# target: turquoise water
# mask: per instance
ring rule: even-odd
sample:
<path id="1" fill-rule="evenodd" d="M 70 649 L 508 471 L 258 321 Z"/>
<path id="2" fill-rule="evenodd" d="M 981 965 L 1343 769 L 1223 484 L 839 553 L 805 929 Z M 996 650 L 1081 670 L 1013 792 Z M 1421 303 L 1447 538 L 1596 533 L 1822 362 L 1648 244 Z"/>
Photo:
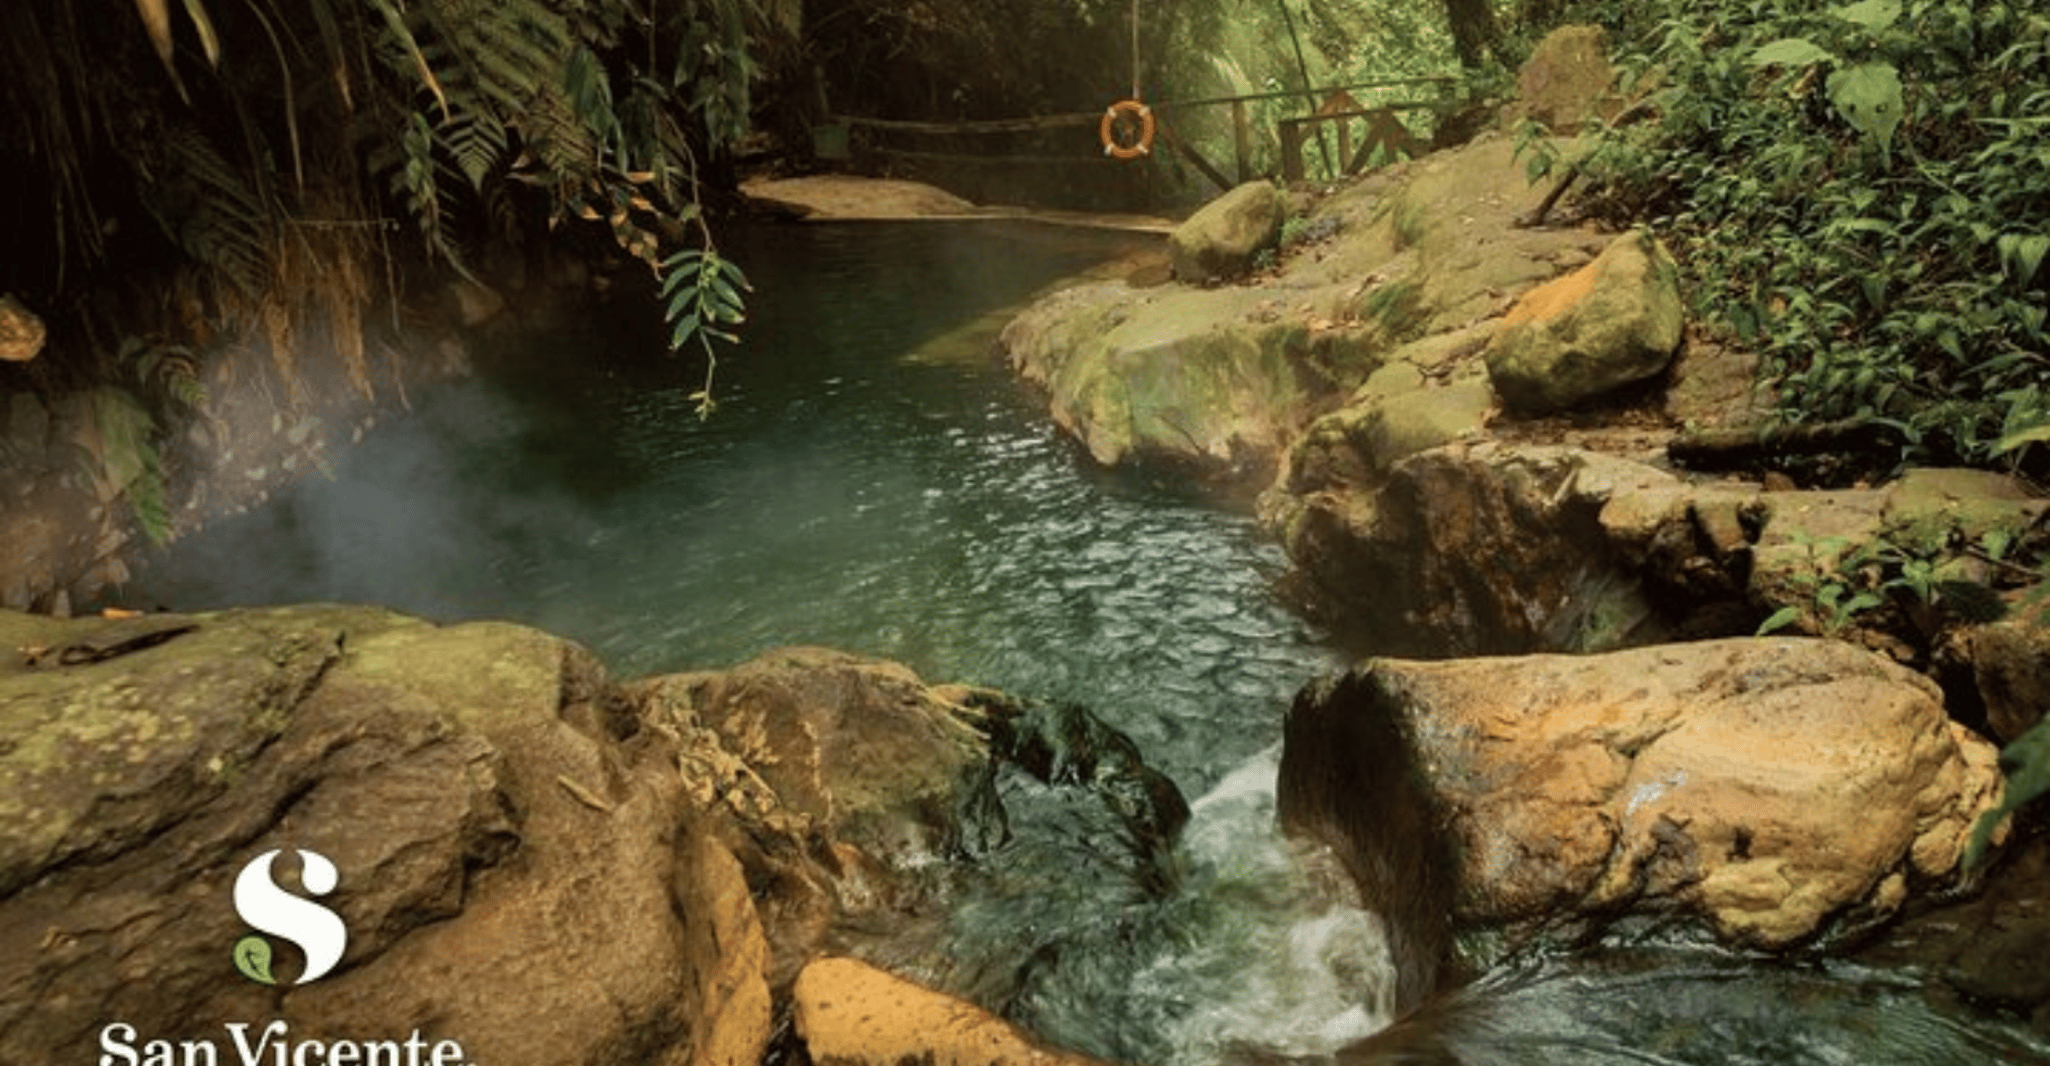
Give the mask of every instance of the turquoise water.
<path id="1" fill-rule="evenodd" d="M 1391 973 L 1378 920 L 1353 902 L 1344 878 L 1273 831 L 1273 788 L 1281 720 L 1296 689 L 1342 657 L 1275 595 L 1284 560 L 1249 521 L 1183 484 L 1095 469 L 1048 426 L 1040 401 L 1016 385 L 990 352 L 992 312 L 1117 251 L 1117 241 L 1057 231 L 866 225 L 740 230 L 727 243 L 757 284 L 745 346 L 720 365 L 718 414 L 703 423 L 690 413 L 700 368 L 665 356 L 653 312 L 629 298 L 582 327 L 497 358 L 482 379 L 430 391 L 339 459 L 333 480 L 307 479 L 267 507 L 192 536 L 137 580 L 135 600 L 186 609 L 311 600 L 373 601 L 436 619 L 513 618 L 587 643 L 622 676 L 730 665 L 777 645 L 820 644 L 904 661 L 929 679 L 967 681 L 1082 704 L 1129 735 L 1192 801 L 1192 821 L 1170 860 L 1174 892 L 1146 892 L 1115 822 L 1086 799 L 1015 776 L 1001 783 L 1018 839 L 986 860 L 937 941 L 903 945 L 894 961 L 995 1008 L 1066 1046 L 1148 1066 L 1195 1066 L 1228 1061 L 1522 1063 L 1959 1063 L 2032 1060 L 2000 1030 L 1977 1032 L 1930 1015 L 1912 982 L 1839 970 L 1789 969 L 1660 952 L 1506 966 L 1376 1042 L 1360 1042 L 1389 1023 Z"/>

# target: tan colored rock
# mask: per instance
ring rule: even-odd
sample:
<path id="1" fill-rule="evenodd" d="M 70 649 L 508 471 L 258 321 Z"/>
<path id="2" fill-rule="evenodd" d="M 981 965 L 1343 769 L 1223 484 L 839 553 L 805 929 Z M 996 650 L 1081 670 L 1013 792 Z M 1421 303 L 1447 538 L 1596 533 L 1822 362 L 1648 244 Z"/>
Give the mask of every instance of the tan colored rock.
<path id="1" fill-rule="evenodd" d="M 1897 910 L 1907 893 L 1952 879 L 1975 819 L 1996 803 L 2001 788 L 1994 748 L 1948 718 L 1933 682 L 1871 653 L 1840 642 L 1783 638 L 1737 638 L 1585 656 L 1542 656 L 1433 662 L 1375 659 L 1355 673 L 1369 694 L 1342 706 L 1297 705 L 1289 742 L 1314 746 L 1342 733 L 1346 715 L 1393 715 L 1455 838 L 1461 912 L 1470 921 L 1491 925 L 1575 914 L 1590 918 L 1626 912 L 1701 918 L 1731 944 L 1783 949 L 1825 932 L 1834 920 L 1879 917 Z"/>
<path id="2" fill-rule="evenodd" d="M 1329 609 L 1372 625 L 1377 645 L 1414 654 L 1492 654 L 1548 650 L 1601 650 L 1658 638 L 1667 626 L 1646 598 L 1635 573 L 1610 551 L 1600 515 L 1612 498 L 1680 484 L 1672 475 L 1628 460 L 1570 447 L 1514 446 L 1485 440 L 1458 442 L 1408 456 L 1367 484 L 1300 485 L 1295 492 L 1269 494 L 1263 516 Z"/>
<path id="3" fill-rule="evenodd" d="M 32 667 L 18 654 L 0 663 L 0 900 L 0 1062 L 63 1062 L 89 1057 L 109 1019 L 126 1021 L 145 1039 L 222 1039 L 225 1023 L 283 1019 L 295 1038 L 457 1041 L 466 1061 L 543 1066 L 637 1062 L 739 1066 L 758 1062 L 770 1035 L 765 946 L 750 887 L 691 802 L 674 740 L 654 723 L 617 713 L 625 705 L 588 652 L 535 630 L 489 622 L 441 628 L 372 608 L 315 607 L 66 622 L 0 611 L 0 645 L 47 648 Z M 340 917 L 349 939 L 337 969 L 313 983 L 273 988 L 236 976 L 229 950 L 250 931 L 234 910 L 231 884 L 245 864 L 268 849 L 308 849 L 332 860 L 340 879 L 321 902 Z M 295 981 L 303 963 L 290 943 L 273 935 L 280 980 Z"/>
<path id="4" fill-rule="evenodd" d="M 1020 376 L 1047 389 L 1054 420 L 1104 464 L 1157 459 L 1242 485 L 1269 486 L 1302 428 L 1411 346 L 1440 345 L 1429 361 L 1436 380 L 1458 380 L 1451 366 L 1478 356 L 1466 344 L 1487 331 L 1515 294 L 1593 256 L 1605 239 L 1579 230 L 1520 228 L 1508 224 L 1545 194 L 1527 183 L 1509 142 L 1496 138 L 1381 171 L 1341 190 L 1316 206 L 1308 224 L 1331 231 L 1311 249 L 1284 256 L 1276 275 L 1215 289 L 1094 284 L 1068 288 L 1038 301 L 1005 328 L 999 344 Z M 1470 411 L 1471 393 L 1449 399 Z M 1560 148 L 1569 157 L 1584 149 L 1569 142 Z"/>
<path id="5" fill-rule="evenodd" d="M 656 682 L 671 700 L 688 704 L 697 722 L 717 734 L 720 746 L 749 767 L 773 791 L 782 810 L 835 837 L 851 841 L 877 857 L 921 861 L 935 850 L 951 822 L 953 800 L 963 777 L 988 757 L 981 734 L 956 714 L 957 710 L 903 665 L 826 649 L 797 647 L 772 651 L 731 670 L 714 673 L 671 675 Z"/>
<path id="6" fill-rule="evenodd" d="M 1617 237 L 1594 262 L 1527 292 L 1507 314 L 1484 354 L 1491 380 L 1507 407 L 1529 413 L 1566 409 L 1663 372 L 1680 346 L 1684 322 L 1676 265 L 1662 243 L 1644 230 Z"/>
<path id="7" fill-rule="evenodd" d="M 849 958 L 827 958 L 812 963 L 801 972 L 793 991 L 795 1024 L 816 1066 L 901 1066 L 907 1062 L 930 1066 L 1100 1066 L 1098 1059 L 1042 1047 L 1017 1028 L 971 1004 L 931 990 Z"/>
<path id="8" fill-rule="evenodd" d="M 0 294 L 0 360 L 24 362 L 34 359 L 44 346 L 47 333 L 45 325 L 39 317 L 9 294 Z"/>
<path id="9" fill-rule="evenodd" d="M 971 203 L 934 186 L 905 180 L 865 178 L 847 175 L 818 175 L 784 179 L 752 179 L 741 184 L 741 193 L 749 199 L 793 211 L 799 215 L 822 219 L 896 219 L 959 216 L 975 211 Z"/>
<path id="10" fill-rule="evenodd" d="M 927 685 L 900 664 L 816 648 L 786 648 L 725 671 L 666 675 L 623 686 L 626 704 L 676 738 L 686 793 L 706 811 L 711 828 L 746 870 L 771 950 L 767 971 L 773 984 L 784 986 L 823 949 L 835 927 L 851 918 L 904 933 L 935 908 L 926 893 L 945 891 L 918 874 L 961 847 L 962 787 L 979 782 L 990 753 L 957 689 Z"/>

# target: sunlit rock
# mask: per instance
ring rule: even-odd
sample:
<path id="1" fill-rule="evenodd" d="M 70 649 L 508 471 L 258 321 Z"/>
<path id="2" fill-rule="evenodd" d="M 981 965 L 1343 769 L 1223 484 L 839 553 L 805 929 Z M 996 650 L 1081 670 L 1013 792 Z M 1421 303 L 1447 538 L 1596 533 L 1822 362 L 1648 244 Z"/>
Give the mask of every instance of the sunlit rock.
<path id="1" fill-rule="evenodd" d="M 1484 353 L 1491 382 L 1507 407 L 1527 413 L 1564 410 L 1663 372 L 1680 347 L 1684 318 L 1676 265 L 1661 243 L 1644 230 L 1617 237 L 1594 262 L 1527 292 L 1509 311 Z"/>
<path id="2" fill-rule="evenodd" d="M 808 965 L 799 976 L 793 991 L 795 1025 L 812 1062 L 820 1066 L 899 1066 L 907 1062 L 932 1066 L 1097 1066 L 1099 1060 L 1038 1045 L 1020 1030 L 972 1004 L 932 991 L 851 958 L 826 958 Z"/>
<path id="3" fill-rule="evenodd" d="M 1344 780 L 1359 780 L 1367 803 L 1383 790 L 1345 772 L 1348 762 L 1379 765 L 1387 760 L 1370 722 L 1391 723 L 1450 838 L 1461 921 L 1483 926 L 1573 917 L 1600 924 L 1622 914 L 1702 920 L 1729 944 L 1779 949 L 1892 913 L 1915 891 L 1950 884 L 1976 817 L 1995 804 L 2001 788 L 1994 748 L 1947 718 L 1935 684 L 1874 654 L 1839 642 L 1788 638 L 1738 638 L 1583 656 L 1536 656 L 1430 662 L 1378 659 L 1305 692 L 1291 713 L 1282 783 L 1285 809 L 1311 827 L 1346 827 Z M 1374 854 L 1338 842 L 1355 865 Z"/>
<path id="4" fill-rule="evenodd" d="M 9 294 L 0 294 L 0 360 L 26 362 L 35 358 L 44 347 L 47 332 L 41 318 Z"/>

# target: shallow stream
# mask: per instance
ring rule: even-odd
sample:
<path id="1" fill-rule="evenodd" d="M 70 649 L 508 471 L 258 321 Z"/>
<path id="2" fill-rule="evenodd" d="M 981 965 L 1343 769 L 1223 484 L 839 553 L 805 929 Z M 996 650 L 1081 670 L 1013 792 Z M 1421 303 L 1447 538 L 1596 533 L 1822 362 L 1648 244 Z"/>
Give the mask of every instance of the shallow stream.
<path id="1" fill-rule="evenodd" d="M 1190 797 L 1194 816 L 1172 860 L 1177 888 L 1163 899 L 1140 890 L 1112 823 L 1022 777 L 1004 782 L 1018 836 L 959 910 L 925 976 L 975 997 L 1066 1046 L 1148 1066 L 1291 1058 L 1474 1063 L 1972 1063 L 2023 1060 L 2002 1030 L 1968 1031 L 1927 1013 L 1914 986 L 1845 971 L 1783 971 L 1661 953 L 1599 964 L 1545 962 L 1498 970 L 1378 1047 L 1354 1045 L 1386 1024 L 1391 973 L 1379 925 L 1320 864 L 1303 862 L 1272 826 L 1280 722 L 1296 689 L 1342 657 L 1273 593 L 1284 560 L 1247 519 L 1172 484 L 1091 469 L 988 351 L 1002 308 L 1117 251 L 1114 239 L 1051 229 L 974 230 L 935 225 L 744 228 L 727 245 L 756 283 L 745 347 L 721 361 L 712 419 L 691 414 L 698 367 L 666 356 L 653 310 L 635 300 L 509 360 L 486 378 L 416 396 L 412 415 L 388 420 L 336 463 L 334 479 L 306 478 L 268 506 L 190 537 L 137 579 L 136 598 L 185 610 L 304 600 L 371 601 L 443 621 L 508 617 L 588 644 L 622 676 L 731 665 L 779 644 L 819 644 L 903 661 L 928 679 L 966 681 L 1084 705 L 1124 732 Z"/>

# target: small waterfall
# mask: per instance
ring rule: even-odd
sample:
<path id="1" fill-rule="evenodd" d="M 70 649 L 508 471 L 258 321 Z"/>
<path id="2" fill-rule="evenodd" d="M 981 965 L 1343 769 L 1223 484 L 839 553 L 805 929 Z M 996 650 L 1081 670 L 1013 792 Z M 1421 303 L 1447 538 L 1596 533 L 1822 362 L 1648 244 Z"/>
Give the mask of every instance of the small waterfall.
<path id="1" fill-rule="evenodd" d="M 963 910 L 950 951 L 956 958 L 1009 959 L 1004 982 L 992 982 L 987 968 L 949 981 L 1054 1043 L 1114 1060 L 1160 1066 L 1213 1066 L 1221 1060 L 1326 1057 L 1385 1027 L 1392 1018 L 1397 985 L 1381 920 L 1360 905 L 1351 880 L 1327 851 L 1284 838 L 1276 827 L 1275 790 L 1281 752 L 1275 744 L 1229 771 L 1211 791 L 1189 804 L 1187 824 L 1166 860 L 1173 890 L 1161 896 L 1129 879 L 1115 897 L 1104 874 L 1115 856 L 1078 857 L 1070 846 L 1066 871 L 1049 875 L 1054 847 L 1041 838 L 1048 833 L 1071 841 L 1078 817 L 1116 821 L 1107 806 L 1080 800 L 1070 789 L 1068 809 L 1056 815 L 1037 805 L 1013 813 L 1014 843 L 990 858 L 998 877 L 1016 886 L 1014 894 L 986 893 Z"/>

